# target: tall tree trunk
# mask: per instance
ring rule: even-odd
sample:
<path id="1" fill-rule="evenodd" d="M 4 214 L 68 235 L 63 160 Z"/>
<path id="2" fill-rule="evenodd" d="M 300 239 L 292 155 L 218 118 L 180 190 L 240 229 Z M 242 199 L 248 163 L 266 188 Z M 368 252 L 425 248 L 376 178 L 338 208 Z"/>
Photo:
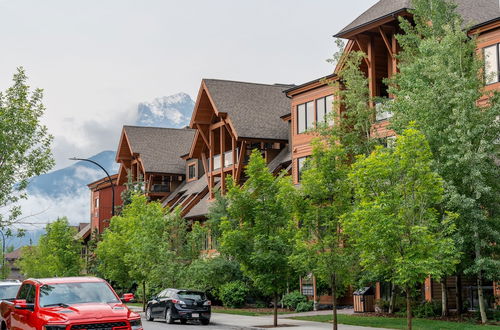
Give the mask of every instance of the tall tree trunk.
<path id="1" fill-rule="evenodd" d="M 481 321 L 484 325 L 487 321 L 486 308 L 484 300 L 482 284 L 482 275 L 481 271 L 480 271 L 477 278 L 477 282 L 478 298 L 480 311 Z"/>
<path id="2" fill-rule="evenodd" d="M 477 287 L 479 304 L 481 319 L 481 321 L 484 325 L 487 321 L 487 319 L 484 301 L 482 283 L 482 272 L 480 269 L 477 276 Z M 481 249 L 479 239 L 479 234 L 477 228 L 476 228 L 474 233 L 475 239 L 475 257 L 476 261 L 480 260 L 481 258 Z"/>
<path id="3" fill-rule="evenodd" d="M 143 312 L 147 311 L 146 310 L 146 285 L 145 281 L 142 282 L 143 288 Z"/>
<path id="4" fill-rule="evenodd" d="M 463 307 L 462 288 L 462 281 L 461 274 L 457 274 L 456 279 L 456 302 L 457 316 L 458 314 L 460 320 L 462 319 L 463 311 Z"/>
<path id="5" fill-rule="evenodd" d="M 392 281 L 391 286 L 391 291 L 390 295 L 389 308 L 388 313 L 393 315 L 394 311 L 396 296 L 396 286 Z"/>
<path id="6" fill-rule="evenodd" d="M 411 292 L 410 287 L 407 286 L 405 289 L 406 293 L 406 300 L 407 318 L 407 328 L 408 330 L 412 330 L 412 319 L 411 300 Z"/>
<path id="7" fill-rule="evenodd" d="M 278 293 L 274 293 L 273 300 L 274 300 L 273 309 L 273 326 L 276 327 L 278 326 L 278 315 L 277 311 L 278 305 Z"/>
<path id="8" fill-rule="evenodd" d="M 338 330 L 337 308 L 337 304 L 336 293 L 337 295 L 336 288 L 336 277 L 334 273 L 332 276 L 331 282 L 332 288 L 332 301 L 333 325 L 333 330 Z"/>
<path id="9" fill-rule="evenodd" d="M 446 283 L 446 277 L 442 277 L 440 282 L 441 284 L 441 290 L 442 292 L 441 296 L 442 300 L 442 317 L 446 317 L 449 315 L 448 310 L 448 293 Z"/>

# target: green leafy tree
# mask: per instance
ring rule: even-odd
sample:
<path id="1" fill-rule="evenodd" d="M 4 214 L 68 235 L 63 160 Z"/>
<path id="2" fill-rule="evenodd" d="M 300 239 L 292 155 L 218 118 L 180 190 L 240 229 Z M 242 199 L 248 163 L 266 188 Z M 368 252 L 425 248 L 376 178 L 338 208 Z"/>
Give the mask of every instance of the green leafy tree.
<path id="1" fill-rule="evenodd" d="M 45 109 L 42 103 L 43 94 L 41 88 L 31 91 L 27 83 L 27 77 L 23 68 L 19 68 L 13 78 L 14 85 L 0 95 L 0 208 L 9 209 L 0 216 L 0 226 L 6 226 L 15 221 L 21 214 L 21 209 L 16 203 L 21 199 L 26 198 L 25 191 L 28 185 L 28 179 L 46 172 L 52 168 L 54 164 L 50 148 L 53 137 L 47 133 L 47 128 L 39 122 Z"/>
<path id="2" fill-rule="evenodd" d="M 60 218 L 46 226 L 46 233 L 40 237 L 39 243 L 35 246 L 27 246 L 22 249 L 21 257 L 18 264 L 24 276 L 29 277 L 54 277 L 75 276 L 80 274 L 82 269 L 81 250 L 82 246 L 80 241 L 74 238 L 77 233 L 75 228 L 70 226 L 66 218 Z"/>
<path id="3" fill-rule="evenodd" d="M 360 254 L 361 266 L 378 274 L 390 274 L 388 279 L 406 290 L 408 329 L 412 328 L 411 298 L 412 290 L 416 285 L 422 283 L 429 274 L 439 278 L 455 266 L 459 258 L 452 235 L 454 231 L 453 213 L 441 218 L 434 207 L 442 201 L 444 189 L 442 179 L 431 170 L 432 154 L 424 135 L 414 128 L 408 128 L 398 138 L 394 149 L 378 147 L 369 157 L 359 156 L 349 177 L 354 186 L 356 203 L 354 211 L 343 219 L 343 227 L 351 242 Z"/>
<path id="4" fill-rule="evenodd" d="M 287 227 L 291 217 L 291 209 L 287 198 L 293 193 L 294 189 L 289 177 L 282 176 L 275 178 L 269 171 L 264 160 L 258 150 L 253 150 L 245 172 L 249 179 L 240 187 L 229 178 L 228 183 L 228 193 L 221 199 L 227 199 L 226 215 L 221 217 L 220 228 L 221 236 L 219 240 L 220 250 L 223 254 L 231 256 L 239 263 L 244 274 L 251 279 L 256 288 L 265 294 L 273 297 L 274 303 L 274 326 L 278 324 L 277 314 L 278 296 L 286 290 L 287 283 L 292 277 L 293 272 L 287 260 L 292 250 L 290 232 Z"/>
<path id="5" fill-rule="evenodd" d="M 341 228 L 341 220 L 344 214 L 350 211 L 352 206 L 352 197 L 351 188 L 347 179 L 350 168 L 348 157 L 345 150 L 337 144 L 329 145 L 323 141 L 315 141 L 312 155 L 307 161 L 304 171 L 301 175 L 301 187 L 298 193 L 299 198 L 295 198 L 296 203 L 297 217 L 300 224 L 296 232 L 294 253 L 290 259 L 295 265 L 300 265 L 303 272 L 311 271 L 322 280 L 330 284 L 332 289 L 333 321 L 333 329 L 338 329 L 337 314 L 337 299 L 352 279 L 356 262 L 352 249 L 345 245 L 346 238 Z"/>
<path id="6" fill-rule="evenodd" d="M 396 98 L 388 107 L 394 114 L 392 121 L 396 132 L 400 133 L 414 120 L 429 142 L 434 158 L 433 168 L 444 180 L 445 198 L 439 210 L 446 209 L 458 213 L 456 241 L 462 253 L 459 274 L 476 275 L 482 322 L 487 322 L 482 290 L 483 280 L 500 280 L 500 274 L 500 190 L 499 169 L 494 160 L 500 158 L 498 143 L 500 136 L 500 97 L 498 92 L 491 93 L 489 102 L 477 102 L 483 97 L 484 77 L 482 73 L 484 62 L 478 52 L 476 38 L 468 36 L 461 18 L 452 2 L 440 0 L 414 0 L 414 23 L 403 19 L 401 25 L 404 33 L 397 37 L 402 50 L 399 56 L 399 72 L 390 82 L 390 91 Z"/>

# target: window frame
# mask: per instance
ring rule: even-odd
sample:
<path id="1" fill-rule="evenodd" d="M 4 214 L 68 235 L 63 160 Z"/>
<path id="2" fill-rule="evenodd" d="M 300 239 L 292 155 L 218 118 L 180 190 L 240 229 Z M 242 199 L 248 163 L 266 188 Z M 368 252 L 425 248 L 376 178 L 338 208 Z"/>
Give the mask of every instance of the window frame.
<path id="1" fill-rule="evenodd" d="M 197 176 L 197 171 L 198 165 L 196 161 L 191 162 L 187 163 L 186 176 L 186 181 L 193 181 L 199 178 Z M 192 177 L 189 175 L 191 174 L 190 171 L 191 168 L 194 168 L 194 176 Z"/>
<path id="2" fill-rule="evenodd" d="M 484 68 L 484 72 L 485 86 L 489 86 L 495 84 L 500 83 L 500 43 L 494 43 L 496 44 L 489 45 L 482 48 L 483 54 L 484 64 L 485 62 Z M 486 49 L 491 48 L 495 46 L 496 54 L 497 74 L 496 81 L 489 83 L 487 82 L 486 61 Z"/>

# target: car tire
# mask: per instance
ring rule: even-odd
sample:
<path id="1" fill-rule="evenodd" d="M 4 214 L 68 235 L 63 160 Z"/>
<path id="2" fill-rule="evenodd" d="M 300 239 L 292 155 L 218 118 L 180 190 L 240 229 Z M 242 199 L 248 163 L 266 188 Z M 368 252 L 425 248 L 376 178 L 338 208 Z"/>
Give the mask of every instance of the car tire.
<path id="1" fill-rule="evenodd" d="M 149 321 L 154 321 L 154 317 L 152 315 L 152 311 L 150 306 L 148 306 L 146 310 L 146 320 Z"/>
<path id="2" fill-rule="evenodd" d="M 187 322 L 187 320 L 185 319 L 181 319 L 180 322 L 182 324 L 186 324 Z"/>
<path id="3" fill-rule="evenodd" d="M 204 319 L 200 320 L 201 324 L 204 325 L 208 325 L 210 322 L 210 320 L 208 319 Z"/>
<path id="4" fill-rule="evenodd" d="M 168 324 L 173 324 L 174 322 L 174 320 L 171 313 L 171 309 L 170 308 L 166 308 L 164 314 L 165 322 Z"/>

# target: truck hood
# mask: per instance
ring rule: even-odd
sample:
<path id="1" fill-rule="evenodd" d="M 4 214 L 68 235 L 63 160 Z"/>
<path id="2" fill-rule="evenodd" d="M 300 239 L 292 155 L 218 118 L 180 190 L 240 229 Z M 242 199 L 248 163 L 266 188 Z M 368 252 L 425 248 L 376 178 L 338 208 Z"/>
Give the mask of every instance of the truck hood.
<path id="1" fill-rule="evenodd" d="M 57 307 L 41 308 L 39 311 L 40 318 L 44 319 L 47 323 L 55 323 L 59 322 L 63 324 L 72 323 L 99 322 L 118 321 L 139 318 L 139 314 L 132 312 L 124 304 L 118 303 L 109 304 L 105 303 L 88 303 L 84 304 L 75 304 L 68 307 Z"/>

